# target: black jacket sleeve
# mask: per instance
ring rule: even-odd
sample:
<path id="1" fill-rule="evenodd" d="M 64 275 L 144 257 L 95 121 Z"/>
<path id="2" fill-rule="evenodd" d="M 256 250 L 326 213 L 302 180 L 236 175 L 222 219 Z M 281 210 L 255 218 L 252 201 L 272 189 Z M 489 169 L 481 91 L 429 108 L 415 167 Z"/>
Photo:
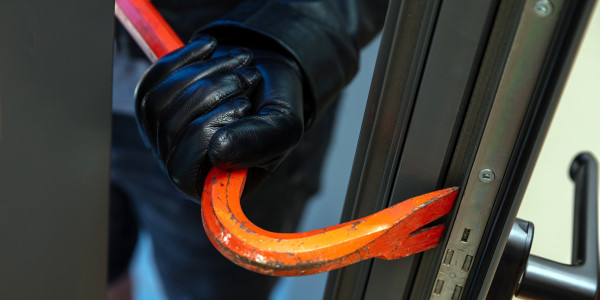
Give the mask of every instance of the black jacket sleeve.
<path id="1" fill-rule="evenodd" d="M 278 48 L 285 51 L 296 60 L 304 75 L 305 97 L 305 109 L 308 113 L 306 122 L 307 126 L 318 116 L 357 72 L 360 48 L 370 41 L 382 28 L 388 3 L 386 0 L 338 0 L 254 1 L 250 0 L 242 3 L 217 20 L 201 28 L 198 32 L 212 34 L 222 43 L 235 43 L 255 47 Z"/>

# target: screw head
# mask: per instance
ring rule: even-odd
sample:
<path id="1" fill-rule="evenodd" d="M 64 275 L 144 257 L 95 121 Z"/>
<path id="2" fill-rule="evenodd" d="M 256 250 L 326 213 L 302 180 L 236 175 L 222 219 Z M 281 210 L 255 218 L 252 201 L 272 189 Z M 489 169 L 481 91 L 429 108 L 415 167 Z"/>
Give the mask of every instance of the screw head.
<path id="1" fill-rule="evenodd" d="M 538 0 L 535 4 L 534 6 L 534 10 L 536 14 L 540 17 L 546 17 L 552 14 L 553 10 L 553 6 L 552 3 L 548 0 Z"/>
<path id="2" fill-rule="evenodd" d="M 493 181 L 495 179 L 495 175 L 493 171 L 489 169 L 484 169 L 479 172 L 479 178 L 481 182 L 485 183 L 489 183 Z"/>

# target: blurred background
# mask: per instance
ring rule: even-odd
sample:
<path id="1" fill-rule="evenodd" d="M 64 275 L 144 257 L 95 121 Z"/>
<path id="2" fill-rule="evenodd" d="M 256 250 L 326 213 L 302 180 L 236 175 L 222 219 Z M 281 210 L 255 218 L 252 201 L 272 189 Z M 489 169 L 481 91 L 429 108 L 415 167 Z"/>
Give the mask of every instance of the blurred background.
<path id="1" fill-rule="evenodd" d="M 591 151 L 596 157 L 600 157 L 600 13 L 596 5 L 555 116 L 535 168 L 518 217 L 535 223 L 535 234 L 532 251 L 536 255 L 564 263 L 570 263 L 571 249 L 573 199 L 573 185 L 568 176 L 569 165 L 578 152 Z M 379 37 L 362 51 L 360 72 L 346 90 L 339 111 L 337 122 L 325 167 L 320 191 L 308 205 L 298 231 L 305 231 L 337 224 L 340 218 L 353 160 L 379 43 Z M 139 300 L 164 299 L 160 286 L 156 279 L 148 237 L 142 235 L 132 272 L 135 277 L 135 298 Z M 271 295 L 271 300 L 294 300 L 321 299 L 327 278 L 325 273 L 308 276 L 281 279 Z"/>

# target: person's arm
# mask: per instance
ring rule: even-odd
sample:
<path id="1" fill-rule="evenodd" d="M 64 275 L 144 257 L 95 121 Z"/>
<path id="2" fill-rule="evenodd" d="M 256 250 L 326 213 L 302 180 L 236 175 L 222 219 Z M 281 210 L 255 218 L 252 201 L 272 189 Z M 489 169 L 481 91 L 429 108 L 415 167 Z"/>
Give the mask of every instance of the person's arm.
<path id="1" fill-rule="evenodd" d="M 304 132 L 356 73 L 359 48 L 375 35 L 381 26 L 386 9 L 381 1 L 246 1 L 218 20 L 201 28 L 187 46 L 167 56 L 151 67 L 140 82 L 136 91 L 136 115 L 140 129 L 147 144 L 161 162 L 175 185 L 193 199 L 200 199 L 205 176 L 211 166 L 228 169 L 250 168 L 246 190 L 251 189 L 277 168 L 299 141 Z"/>
<path id="2" fill-rule="evenodd" d="M 203 27 L 198 31 L 215 36 L 220 43 L 250 46 L 263 49 L 269 49 L 290 55 L 298 64 L 303 73 L 305 90 L 304 97 L 306 117 L 305 122 L 307 128 L 312 123 L 336 95 L 347 85 L 357 72 L 360 48 L 366 45 L 382 28 L 388 4 L 388 0 L 330 0 L 308 1 L 304 0 L 288 1 L 270 1 L 246 1 L 216 21 Z"/>

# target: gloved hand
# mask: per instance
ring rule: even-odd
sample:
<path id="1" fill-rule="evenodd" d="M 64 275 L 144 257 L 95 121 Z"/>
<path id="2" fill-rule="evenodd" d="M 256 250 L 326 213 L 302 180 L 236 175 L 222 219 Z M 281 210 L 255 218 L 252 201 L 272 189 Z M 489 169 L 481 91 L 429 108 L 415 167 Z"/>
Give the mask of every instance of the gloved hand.
<path id="1" fill-rule="evenodd" d="M 304 130 L 301 75 L 294 61 L 282 55 L 273 52 L 217 45 L 216 41 L 208 36 L 202 36 L 184 47 L 164 57 L 151 67 L 142 78 L 136 90 L 136 118 L 145 142 L 163 165 L 171 180 L 180 190 L 193 199 L 200 199 L 206 175 L 212 166 L 227 170 L 250 168 L 245 191 L 251 190 L 275 169 L 300 140 Z"/>

